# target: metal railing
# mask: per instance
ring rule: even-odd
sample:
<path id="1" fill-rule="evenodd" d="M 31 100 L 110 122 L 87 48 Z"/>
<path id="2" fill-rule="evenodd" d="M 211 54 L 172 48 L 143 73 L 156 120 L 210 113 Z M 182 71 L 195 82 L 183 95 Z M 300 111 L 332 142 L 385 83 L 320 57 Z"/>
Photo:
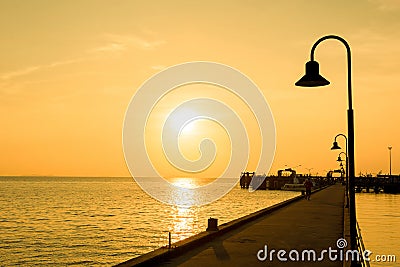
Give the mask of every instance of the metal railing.
<path id="1" fill-rule="evenodd" d="M 366 252 L 365 246 L 363 242 L 363 239 L 361 234 L 361 230 L 359 226 L 358 222 L 356 223 L 357 229 L 357 249 L 359 252 L 360 258 L 360 262 L 361 266 L 366 267 L 370 267 L 370 263 L 363 257 L 364 255 L 365 250 Z"/>

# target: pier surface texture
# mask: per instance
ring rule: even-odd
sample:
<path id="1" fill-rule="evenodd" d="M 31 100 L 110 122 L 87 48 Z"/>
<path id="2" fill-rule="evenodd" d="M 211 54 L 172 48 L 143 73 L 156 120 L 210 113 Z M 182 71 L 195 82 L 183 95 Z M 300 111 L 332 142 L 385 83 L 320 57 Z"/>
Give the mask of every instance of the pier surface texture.
<path id="1" fill-rule="evenodd" d="M 343 237 L 344 189 L 342 185 L 336 184 L 320 191 L 313 193 L 310 201 L 301 198 L 271 212 L 250 221 L 244 222 L 240 226 L 199 244 L 173 257 L 169 257 L 157 262 L 145 261 L 137 265 L 144 266 L 180 266 L 184 267 L 205 266 L 322 266 L 343 266 L 341 260 L 331 261 L 326 252 L 322 261 L 301 261 L 301 253 L 305 250 L 315 250 L 319 259 L 321 250 L 337 249 L 336 241 Z M 276 250 L 272 257 L 272 261 L 268 258 L 261 262 L 257 256 L 258 250 L 264 250 L 266 244 L 268 255 L 272 249 Z M 300 255 L 300 261 L 291 261 L 287 254 L 292 250 L 297 250 Z M 277 255 L 278 250 L 286 250 L 284 257 L 289 258 L 286 262 L 278 260 Z M 130 264 L 126 261 L 125 266 L 135 266 Z"/>

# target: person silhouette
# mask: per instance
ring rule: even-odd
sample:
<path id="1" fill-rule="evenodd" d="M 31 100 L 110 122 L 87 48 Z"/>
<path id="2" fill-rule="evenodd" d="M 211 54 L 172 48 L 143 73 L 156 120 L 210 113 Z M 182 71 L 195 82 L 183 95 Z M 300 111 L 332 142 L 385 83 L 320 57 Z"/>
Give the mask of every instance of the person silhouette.
<path id="1" fill-rule="evenodd" d="M 307 178 L 307 179 L 304 183 L 305 188 L 306 190 L 305 199 L 310 200 L 311 192 L 312 187 L 313 185 L 309 178 Z"/>

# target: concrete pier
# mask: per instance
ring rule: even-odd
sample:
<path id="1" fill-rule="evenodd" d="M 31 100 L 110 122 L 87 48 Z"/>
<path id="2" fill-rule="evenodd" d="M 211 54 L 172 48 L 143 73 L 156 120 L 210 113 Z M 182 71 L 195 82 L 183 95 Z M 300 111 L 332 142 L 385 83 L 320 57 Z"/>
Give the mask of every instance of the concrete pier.
<path id="1" fill-rule="evenodd" d="M 225 225 L 219 226 L 219 231 L 209 233 L 205 232 L 183 241 L 178 245 L 176 251 L 156 251 L 143 256 L 120 264 L 119 266 L 231 266 L 341 266 L 344 264 L 339 259 L 335 261 L 330 260 L 326 252 L 322 261 L 317 261 L 321 256 L 320 252 L 330 247 L 335 250 L 337 249 L 336 241 L 344 236 L 343 232 L 344 212 L 344 186 L 337 184 L 312 194 L 310 201 L 299 197 L 257 213 L 246 216 Z M 316 262 L 308 260 L 301 261 L 302 253 L 306 250 L 316 250 Z M 300 261 L 290 261 L 288 253 L 292 250 L 297 250 L 300 254 Z M 285 262 L 280 261 L 277 256 L 279 250 L 287 251 L 283 257 L 289 260 Z M 268 258 L 261 262 L 257 256 L 264 257 L 265 246 L 267 246 Z M 276 252 L 270 258 L 270 253 L 273 248 Z M 291 254 L 295 258 L 297 254 Z M 308 254 L 304 256 L 308 258 Z"/>

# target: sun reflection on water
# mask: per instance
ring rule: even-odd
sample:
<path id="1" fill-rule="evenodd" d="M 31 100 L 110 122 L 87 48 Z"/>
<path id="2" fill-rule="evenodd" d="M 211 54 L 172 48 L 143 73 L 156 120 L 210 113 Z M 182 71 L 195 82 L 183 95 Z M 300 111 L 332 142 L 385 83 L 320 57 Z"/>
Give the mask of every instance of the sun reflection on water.
<path id="1" fill-rule="evenodd" d="M 170 231 L 172 235 L 172 242 L 176 242 L 184 239 L 191 236 L 196 233 L 200 232 L 199 225 L 199 212 L 198 207 L 194 206 L 188 207 L 184 207 L 174 206 L 172 210 L 171 209 L 171 214 Z"/>
<path id="2" fill-rule="evenodd" d="M 204 186 L 215 181 L 215 178 L 195 178 L 177 177 L 175 178 L 169 178 L 168 181 L 176 187 L 170 195 L 171 198 L 173 198 L 171 202 L 179 206 L 188 208 L 193 206 L 197 206 L 199 202 L 201 202 L 200 198 L 205 197 L 195 189 Z"/>
<path id="3" fill-rule="evenodd" d="M 193 178 L 173 178 L 172 180 L 172 184 L 176 186 L 178 186 L 184 188 L 196 188 L 200 186 L 197 180 Z"/>
<path id="4" fill-rule="evenodd" d="M 180 193 L 182 198 L 180 199 L 185 199 L 185 203 L 176 203 L 177 205 L 172 207 L 170 211 L 170 221 L 169 230 L 172 236 L 172 242 L 176 242 L 187 238 L 200 231 L 199 226 L 199 207 L 193 205 L 195 202 L 194 196 L 192 195 L 192 191 L 187 189 L 192 189 L 201 186 L 202 184 L 199 179 L 189 178 L 171 178 L 171 183 L 176 186 L 181 187 Z"/>

